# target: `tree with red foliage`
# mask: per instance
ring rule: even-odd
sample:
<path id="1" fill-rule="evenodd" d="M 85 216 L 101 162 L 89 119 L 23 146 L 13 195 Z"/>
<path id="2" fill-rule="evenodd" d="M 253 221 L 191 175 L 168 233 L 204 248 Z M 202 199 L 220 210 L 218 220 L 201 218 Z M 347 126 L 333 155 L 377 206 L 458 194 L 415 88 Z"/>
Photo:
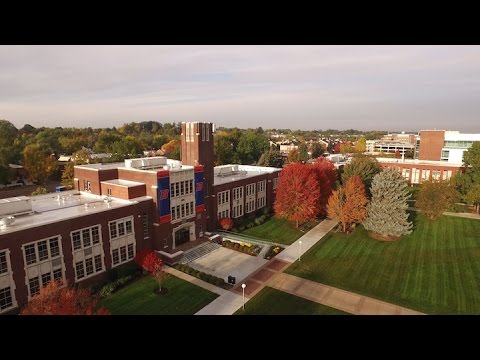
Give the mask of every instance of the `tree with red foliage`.
<path id="1" fill-rule="evenodd" d="M 158 255 L 154 250 L 149 249 L 138 252 L 134 259 L 137 265 L 145 271 L 149 273 L 152 273 L 163 266 L 162 261 Z"/>
<path id="2" fill-rule="evenodd" d="M 234 226 L 234 221 L 230 218 L 221 218 L 219 221 L 220 227 L 225 230 L 231 230 Z"/>
<path id="3" fill-rule="evenodd" d="M 46 286 L 41 289 L 39 294 L 35 295 L 32 299 L 21 312 L 22 315 L 107 315 L 111 314 L 108 310 L 103 308 L 96 310 L 98 302 L 98 298 L 92 295 L 89 289 L 78 289 L 62 287 L 60 282 L 56 281 L 51 281 Z"/>
<path id="4" fill-rule="evenodd" d="M 280 175 L 276 192 L 276 199 L 274 205 L 276 216 L 296 222 L 297 229 L 299 221 L 307 221 L 316 217 L 319 211 L 320 186 L 316 177 L 311 175 L 311 170 L 308 164 L 295 163 L 285 167 Z"/>
<path id="5" fill-rule="evenodd" d="M 368 202 L 365 189 L 365 185 L 359 176 L 354 175 L 347 181 L 346 185 L 333 192 L 328 201 L 327 208 L 328 216 L 332 219 L 339 221 L 342 225 L 343 232 L 349 232 L 353 223 L 361 223 L 366 218 L 366 206 Z"/>
<path id="6" fill-rule="evenodd" d="M 327 209 L 326 209 L 329 197 L 330 197 L 334 188 L 337 177 L 337 172 L 333 163 L 329 160 L 323 157 L 319 157 L 311 166 L 312 173 L 316 177 L 321 189 L 320 193 L 319 204 L 319 214 L 323 216 L 327 214 Z"/>
<path id="7" fill-rule="evenodd" d="M 159 287 L 159 291 L 161 291 L 161 286 L 163 281 L 166 277 L 166 275 L 163 271 L 163 263 L 158 254 L 153 250 L 147 249 L 149 250 L 143 250 L 137 253 L 134 259 L 137 265 L 145 271 L 149 273 L 158 283 Z"/>

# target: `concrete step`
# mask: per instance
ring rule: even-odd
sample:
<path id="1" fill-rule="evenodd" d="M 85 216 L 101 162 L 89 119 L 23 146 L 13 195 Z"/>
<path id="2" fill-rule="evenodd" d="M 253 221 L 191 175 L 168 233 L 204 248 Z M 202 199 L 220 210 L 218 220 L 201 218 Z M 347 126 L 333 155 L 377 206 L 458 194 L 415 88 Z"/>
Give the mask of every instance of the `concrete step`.
<path id="1" fill-rule="evenodd" d="M 207 242 L 200 245 L 185 252 L 181 260 L 180 261 L 181 264 L 186 264 L 204 256 L 221 247 L 219 244 L 211 242 Z"/>

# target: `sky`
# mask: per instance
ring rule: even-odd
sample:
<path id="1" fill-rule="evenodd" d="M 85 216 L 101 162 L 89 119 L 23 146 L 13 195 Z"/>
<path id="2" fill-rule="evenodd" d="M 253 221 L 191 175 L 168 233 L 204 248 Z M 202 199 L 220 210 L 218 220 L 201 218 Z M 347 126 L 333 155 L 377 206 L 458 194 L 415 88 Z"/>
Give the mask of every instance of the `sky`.
<path id="1" fill-rule="evenodd" d="M 0 119 L 10 120 L 18 129 L 27 123 L 35 127 L 105 127 L 120 126 L 127 122 L 154 121 L 162 122 L 201 121 L 215 122 L 217 126 L 247 128 L 334 129 L 413 131 L 424 129 L 441 129 L 480 133 L 480 46 L 265 46 L 201 46 L 53 46 L 37 45 L 33 46 L 0 46 Z"/>

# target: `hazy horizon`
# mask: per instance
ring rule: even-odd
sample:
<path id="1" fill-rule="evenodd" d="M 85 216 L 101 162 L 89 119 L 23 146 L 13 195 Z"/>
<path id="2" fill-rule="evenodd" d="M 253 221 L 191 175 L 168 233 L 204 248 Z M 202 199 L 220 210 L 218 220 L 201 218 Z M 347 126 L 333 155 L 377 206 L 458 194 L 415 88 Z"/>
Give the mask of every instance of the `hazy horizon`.
<path id="1" fill-rule="evenodd" d="M 480 96 L 480 46 L 199 46 L 0 46 L 0 119 L 6 119 L 19 128 L 27 124 L 37 127 L 118 127 L 127 122 L 156 121 L 163 123 L 185 121 L 212 121 L 219 127 L 296 129 L 303 130 L 349 129 L 417 132 L 424 129 L 458 130 L 464 132 L 479 132 Z"/>

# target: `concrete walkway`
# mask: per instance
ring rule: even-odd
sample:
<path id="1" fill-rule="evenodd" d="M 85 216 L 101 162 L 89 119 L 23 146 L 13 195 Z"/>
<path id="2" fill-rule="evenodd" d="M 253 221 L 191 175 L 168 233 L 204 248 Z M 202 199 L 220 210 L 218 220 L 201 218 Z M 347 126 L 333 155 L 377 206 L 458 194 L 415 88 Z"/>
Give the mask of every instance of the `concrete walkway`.
<path id="1" fill-rule="evenodd" d="M 194 315 L 231 315 L 237 311 L 243 304 L 243 296 L 229 291 L 225 294 L 220 296 L 203 308 Z M 247 299 L 244 301 L 247 301 L 248 297 L 244 297 Z"/>
<path id="2" fill-rule="evenodd" d="M 298 259 L 300 255 L 302 255 L 306 252 L 321 239 L 331 230 L 335 227 L 338 222 L 337 221 L 325 219 L 304 235 L 275 257 L 275 258 L 292 263 Z"/>
<path id="3" fill-rule="evenodd" d="M 231 293 L 229 291 L 211 284 L 202 280 L 180 271 L 175 269 L 175 268 L 165 266 L 165 272 L 166 272 L 186 281 L 210 291 L 217 294 L 221 296 L 227 293 Z"/>
<path id="4" fill-rule="evenodd" d="M 323 221 L 275 257 L 273 261 L 269 261 L 261 268 L 256 271 L 241 282 L 246 284 L 245 293 L 245 303 L 254 296 L 266 286 L 270 278 L 278 272 L 281 272 L 293 262 L 298 259 L 298 255 L 306 252 L 316 243 L 320 240 L 338 223 L 332 220 L 323 220 Z M 231 315 L 237 311 L 243 304 L 243 295 L 240 281 L 230 292 L 219 297 L 195 314 L 196 315 Z M 301 248 L 299 242 L 302 241 Z"/>
<path id="5" fill-rule="evenodd" d="M 449 216 L 459 217 L 472 219 L 476 219 L 480 220 L 480 214 L 466 213 L 459 213 L 449 212 L 445 212 L 442 214 Z"/>
<path id="6" fill-rule="evenodd" d="M 266 285 L 274 288 L 308 300 L 312 301 L 356 315 L 423 315 L 423 313 L 375 299 L 336 288 L 287 274 L 283 273 L 277 273 Z"/>

